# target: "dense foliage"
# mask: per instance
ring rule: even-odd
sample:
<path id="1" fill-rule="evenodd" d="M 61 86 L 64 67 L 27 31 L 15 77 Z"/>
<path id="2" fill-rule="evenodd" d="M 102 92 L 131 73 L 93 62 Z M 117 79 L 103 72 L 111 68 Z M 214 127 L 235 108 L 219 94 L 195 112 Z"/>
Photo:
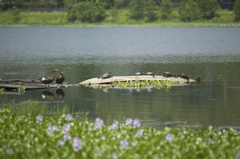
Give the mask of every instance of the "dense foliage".
<path id="1" fill-rule="evenodd" d="M 173 8 L 172 8 L 170 0 L 163 0 L 161 4 L 162 9 L 161 14 L 161 19 L 166 20 L 167 19 L 171 19 L 173 10 Z"/>
<path id="2" fill-rule="evenodd" d="M 9 0 L 3 0 L 3 3 L 0 3 L 0 8 L 4 9 L 5 5 L 13 6 L 10 10 L 10 16 L 2 12 L 0 14 L 5 14 L 7 18 L 0 19 L 0 24 L 27 24 L 22 22 L 28 17 L 22 15 L 28 11 L 24 11 L 24 7 L 23 7 L 25 3 L 32 3 L 37 5 L 39 3 L 46 3 L 46 5 L 41 5 L 39 6 L 47 9 L 52 7 L 51 3 L 56 3 L 56 6 L 60 6 L 65 9 L 67 16 L 64 15 L 65 20 L 59 19 L 57 21 L 62 22 L 58 24 L 67 23 L 95 23 L 104 22 L 121 23 L 148 22 L 177 21 L 190 22 L 199 21 L 222 22 L 231 22 L 234 17 L 236 21 L 240 19 L 239 10 L 239 0 L 236 1 L 234 7 L 234 11 L 232 12 L 236 15 L 229 14 L 228 17 L 222 17 L 219 13 L 221 10 L 218 4 L 218 0 L 181 0 L 179 8 L 173 8 L 170 0 L 162 0 L 159 4 L 159 1 L 153 0 L 144 1 L 142 0 L 98 0 L 55 0 L 47 1 L 43 0 L 41 1 L 21 0 L 17 1 Z M 56 24 L 56 20 L 54 23 L 51 22 L 50 24 Z"/>
<path id="3" fill-rule="evenodd" d="M 72 5 L 68 7 L 68 12 L 67 19 L 72 22 L 78 20 L 82 22 L 90 22 L 88 23 L 95 22 L 99 22 L 103 21 L 106 16 L 105 14 L 105 10 L 104 10 L 103 6 L 89 2 L 83 2 L 79 3 Z"/>
<path id="4" fill-rule="evenodd" d="M 144 19 L 144 4 L 142 0 L 137 0 L 134 2 L 133 0 L 130 4 L 130 8 L 131 8 L 129 12 L 129 17 L 133 19 L 140 20 Z"/>
<path id="5" fill-rule="evenodd" d="M 196 20 L 199 16 L 199 14 L 197 8 L 197 4 L 192 0 L 183 0 L 180 5 L 179 10 L 179 15 L 181 20 L 184 21 L 191 21 Z"/>
<path id="6" fill-rule="evenodd" d="M 240 0 L 236 0 L 234 6 L 234 8 L 233 9 L 236 16 L 235 19 L 235 21 L 240 21 Z"/>
<path id="7" fill-rule="evenodd" d="M 217 0 L 198 0 L 198 5 L 200 12 L 202 18 L 207 19 L 211 19 L 215 17 L 216 15 L 216 11 L 219 7 Z"/>
<path id="8" fill-rule="evenodd" d="M 97 118 L 92 122 L 84 117 L 80 118 L 78 114 L 73 115 L 59 109 L 53 111 L 54 109 L 50 110 L 47 106 L 41 106 L 35 102 L 24 105 L 18 105 L 17 109 L 6 107 L 0 107 L 0 158 L 8 159 L 33 158 L 84 158 L 116 159 L 135 158 L 148 158 L 183 159 L 202 158 L 235 159 L 237 155 L 240 155 L 240 132 L 233 129 L 216 131 L 211 127 L 203 129 L 177 128 L 159 128 L 143 126 L 141 120 L 128 118 L 123 122 L 114 121 L 107 124 L 101 118 Z"/>
<path id="9" fill-rule="evenodd" d="M 11 13 L 14 18 L 13 21 L 16 22 L 18 21 L 20 17 L 19 18 L 20 12 L 20 10 L 15 6 L 14 6 L 11 11 L 10 13 Z"/>
<path id="10" fill-rule="evenodd" d="M 155 21 L 159 18 L 158 15 L 159 8 L 156 4 L 154 0 L 149 0 L 145 5 L 145 13 L 146 21 L 149 22 Z"/>

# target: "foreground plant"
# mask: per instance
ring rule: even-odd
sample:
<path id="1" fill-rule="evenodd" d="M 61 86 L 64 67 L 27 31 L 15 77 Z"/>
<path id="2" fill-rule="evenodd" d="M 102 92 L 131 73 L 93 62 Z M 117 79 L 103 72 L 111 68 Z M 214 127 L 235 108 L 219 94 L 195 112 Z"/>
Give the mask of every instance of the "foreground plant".
<path id="1" fill-rule="evenodd" d="M 38 114 L 33 118 L 30 114 L 18 115 L 14 113 L 7 112 L 0 115 L 0 158 L 18 158 L 87 158 L 85 159 L 94 158 L 106 159 L 111 158 L 117 159 L 136 158 L 175 158 L 179 159 L 206 158 L 218 158 L 235 159 L 240 149 L 240 132 L 233 129 L 228 130 L 216 131 L 210 127 L 205 129 L 168 128 L 159 129 L 152 127 L 141 127 L 141 123 L 139 119 L 135 119 L 127 118 L 124 124 L 116 121 L 109 125 L 104 124 L 104 122 L 101 118 L 97 118 L 95 122 L 91 122 L 85 118 L 79 118 L 70 114 L 64 115 L 53 116 Z"/>

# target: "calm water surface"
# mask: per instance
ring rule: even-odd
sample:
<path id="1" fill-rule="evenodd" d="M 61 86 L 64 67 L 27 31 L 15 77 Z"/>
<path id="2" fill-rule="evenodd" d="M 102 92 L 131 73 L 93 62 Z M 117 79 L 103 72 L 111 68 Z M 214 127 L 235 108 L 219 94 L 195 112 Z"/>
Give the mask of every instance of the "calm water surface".
<path id="1" fill-rule="evenodd" d="M 5 79 L 37 79 L 43 76 L 48 76 L 51 69 L 57 68 L 65 73 L 66 81 L 73 84 L 78 83 L 89 78 L 96 77 L 106 72 L 112 71 L 114 75 L 131 75 L 137 71 L 151 71 L 157 74 L 161 74 L 166 71 L 180 73 L 187 73 L 193 78 L 199 76 L 204 80 L 199 84 L 187 84 L 183 87 L 168 89 L 136 90 L 120 90 L 114 89 L 106 90 L 87 88 L 83 86 L 63 88 L 61 92 L 57 89 L 42 90 L 34 90 L 28 91 L 23 94 L 0 94 L 0 99 L 13 99 L 18 103 L 22 103 L 30 100 L 37 100 L 43 103 L 48 103 L 50 107 L 58 107 L 67 105 L 76 112 L 89 113 L 90 118 L 100 117 L 105 120 L 110 119 L 139 118 L 144 125 L 171 126 L 186 126 L 191 127 L 212 125 L 217 128 L 231 127 L 240 128 L 240 31 L 240 27 L 232 28 L 217 28 L 213 27 L 209 28 L 75 28 L 53 27 L 0 27 L 0 78 Z M 41 94 L 47 94 L 54 97 L 42 99 Z"/>

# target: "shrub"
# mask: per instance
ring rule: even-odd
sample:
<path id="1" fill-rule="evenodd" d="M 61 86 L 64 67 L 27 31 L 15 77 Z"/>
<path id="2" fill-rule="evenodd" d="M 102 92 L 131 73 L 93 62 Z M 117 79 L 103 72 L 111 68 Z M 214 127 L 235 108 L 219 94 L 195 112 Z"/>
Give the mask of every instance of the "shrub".
<path id="1" fill-rule="evenodd" d="M 180 4 L 179 11 L 179 15 L 181 20 L 184 21 L 192 21 L 198 18 L 198 13 L 199 15 L 197 8 L 197 4 L 192 0 L 183 0 Z"/>
<path id="2" fill-rule="evenodd" d="M 170 0 L 163 0 L 161 4 L 162 9 L 161 14 L 161 19 L 166 20 L 166 19 L 170 19 L 172 16 L 173 8 L 172 8 Z"/>
<path id="3" fill-rule="evenodd" d="M 130 4 L 130 9 L 131 7 L 129 14 L 129 16 L 131 19 L 140 20 L 144 19 L 144 4 L 142 0 L 137 0 L 134 2 L 133 0 Z"/>
<path id="4" fill-rule="evenodd" d="M 100 4 L 105 8 L 103 9 L 109 9 L 113 7 L 114 7 L 115 3 L 115 1 L 113 0 L 97 0 L 96 2 Z"/>
<path id="5" fill-rule="evenodd" d="M 128 7 L 130 3 L 131 0 L 115 0 L 115 6 L 118 8 Z"/>
<path id="6" fill-rule="evenodd" d="M 73 22 L 77 20 L 81 21 L 82 22 L 100 22 L 104 20 L 106 16 L 105 10 L 104 10 L 103 6 L 95 4 L 91 2 L 85 1 L 87 2 L 81 2 L 77 4 L 74 7 L 73 5 L 68 7 L 68 13 L 67 17 L 68 21 Z"/>
<path id="7" fill-rule="evenodd" d="M 198 0 L 198 2 L 197 3 L 200 10 L 201 17 L 205 19 L 211 19 L 215 17 L 216 15 L 216 11 L 219 7 L 217 0 Z"/>
<path id="8" fill-rule="evenodd" d="M 152 22 L 153 21 L 157 20 L 158 18 L 157 12 L 159 9 L 154 0 L 151 0 L 147 2 L 145 6 L 145 11 L 146 21 Z"/>
<path id="9" fill-rule="evenodd" d="M 240 0 L 236 0 L 234 4 L 233 10 L 235 14 L 235 21 L 240 21 Z"/>
<path id="10" fill-rule="evenodd" d="M 19 15 L 20 17 L 20 10 L 15 6 L 13 6 L 11 12 L 11 13 L 14 17 L 14 22 L 18 22 L 20 18 Z"/>
<path id="11" fill-rule="evenodd" d="M 67 15 L 67 20 L 71 22 L 73 22 L 77 20 L 77 9 L 75 8 L 71 8 L 73 9 L 69 9 Z"/>

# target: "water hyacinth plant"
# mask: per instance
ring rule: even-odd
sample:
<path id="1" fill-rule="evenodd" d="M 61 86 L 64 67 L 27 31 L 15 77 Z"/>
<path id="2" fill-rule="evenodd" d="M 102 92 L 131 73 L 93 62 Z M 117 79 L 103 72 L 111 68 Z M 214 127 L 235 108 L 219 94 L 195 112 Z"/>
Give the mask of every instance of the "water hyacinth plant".
<path id="1" fill-rule="evenodd" d="M 131 87 L 138 88 L 171 88 L 171 85 L 179 83 L 179 81 L 162 80 L 138 80 L 134 81 L 118 82 L 114 82 L 110 85 L 114 87 L 127 88 Z"/>
<path id="2" fill-rule="evenodd" d="M 102 119 L 100 118 L 96 118 L 96 120 L 95 124 L 94 129 L 97 129 L 104 125 L 104 123 Z"/>
<path id="3" fill-rule="evenodd" d="M 171 134 L 166 134 L 168 135 L 164 138 L 167 140 L 171 142 L 173 139 L 173 135 Z"/>
<path id="4" fill-rule="evenodd" d="M 72 120 L 72 115 L 71 114 L 67 114 L 65 119 L 68 120 Z"/>
<path id="5" fill-rule="evenodd" d="M 121 140 L 120 143 L 122 149 L 127 149 L 128 147 L 128 141 L 126 140 Z"/>
<path id="6" fill-rule="evenodd" d="M 76 136 L 73 140 L 73 141 L 72 145 L 75 152 L 76 152 L 82 149 L 82 143 L 81 139 L 80 139 L 77 137 Z"/>
<path id="7" fill-rule="evenodd" d="M 139 89 L 156 88 L 166 88 L 168 89 L 172 87 L 172 85 L 180 83 L 179 82 L 179 81 L 161 80 L 145 80 L 139 81 L 141 80 L 138 80 L 134 81 L 129 81 L 117 82 L 113 82 L 109 84 L 95 84 L 91 85 L 90 83 L 84 85 L 87 87 L 92 87 L 96 89 L 101 89 L 103 88 L 108 89 L 112 88 L 127 89 L 131 88 L 134 89 Z"/>
<path id="8" fill-rule="evenodd" d="M 97 118 L 94 123 L 85 118 L 79 118 L 71 116 L 71 120 L 67 120 L 66 115 L 57 115 L 53 116 L 47 115 L 36 115 L 34 118 L 29 115 L 20 115 L 13 112 L 0 114 L 0 158 L 7 159 L 34 158 L 64 158 L 73 159 L 77 158 L 86 159 L 92 158 L 103 159 L 114 159 L 139 158 L 143 159 L 147 158 L 182 159 L 202 158 L 225 159 L 235 159 L 240 153 L 240 132 L 236 130 L 232 129 L 217 131 L 211 127 L 199 129 L 181 128 L 159 128 L 143 126 L 139 119 L 134 119 L 129 118 L 124 122 L 115 121 L 109 125 L 105 124 L 101 118 Z"/>
<path id="9" fill-rule="evenodd" d="M 118 122 L 116 121 L 112 123 L 112 128 L 114 129 L 118 129 L 119 127 Z"/>
<path id="10" fill-rule="evenodd" d="M 126 125 L 132 125 L 132 121 L 133 122 L 131 118 L 127 118 L 125 122 Z"/>
<path id="11" fill-rule="evenodd" d="M 37 123 L 42 122 L 43 118 L 42 115 L 38 115 L 36 118 Z"/>
<path id="12" fill-rule="evenodd" d="M 53 126 L 49 126 L 47 131 L 48 133 L 49 134 L 50 134 L 55 131 L 58 131 L 59 130 L 58 126 L 54 125 Z"/>

